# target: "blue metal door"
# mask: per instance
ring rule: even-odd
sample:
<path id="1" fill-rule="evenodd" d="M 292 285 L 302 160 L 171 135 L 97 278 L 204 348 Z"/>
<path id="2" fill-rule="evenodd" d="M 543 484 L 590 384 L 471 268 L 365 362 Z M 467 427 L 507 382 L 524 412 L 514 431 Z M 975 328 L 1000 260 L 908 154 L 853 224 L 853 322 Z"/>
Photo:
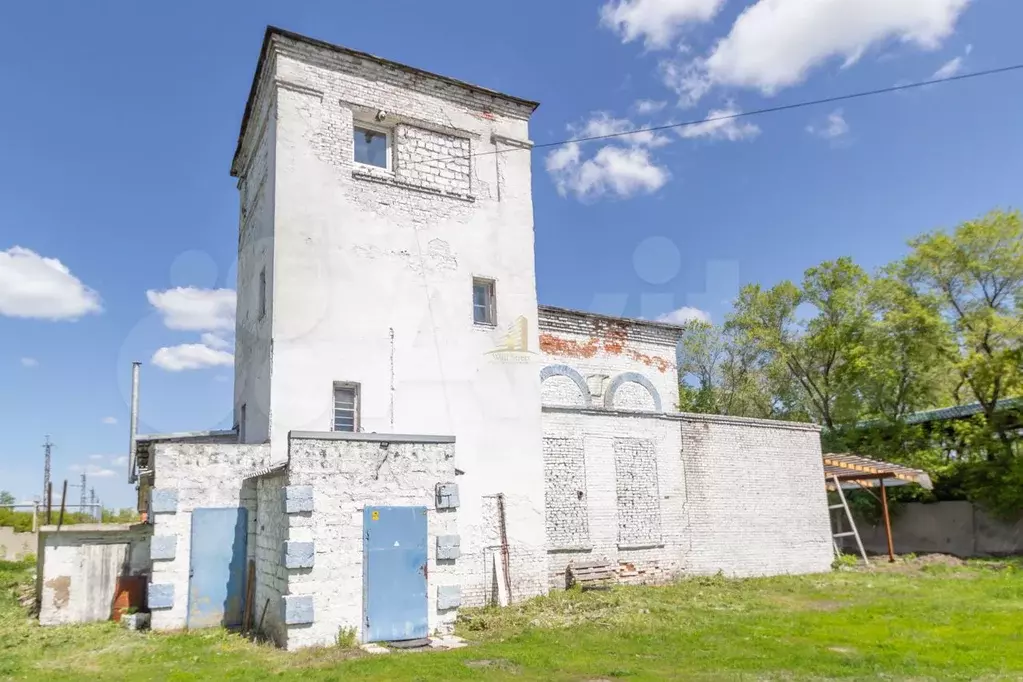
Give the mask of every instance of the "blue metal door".
<path id="1" fill-rule="evenodd" d="M 369 642 L 380 641 L 401 641 L 428 637 L 427 560 L 427 511 L 425 507 L 365 507 L 364 512 L 364 640 Z"/>
<path id="2" fill-rule="evenodd" d="M 187 628 L 197 628 L 240 625 L 243 615 L 246 568 L 247 510 L 243 508 L 200 508 L 192 512 Z"/>

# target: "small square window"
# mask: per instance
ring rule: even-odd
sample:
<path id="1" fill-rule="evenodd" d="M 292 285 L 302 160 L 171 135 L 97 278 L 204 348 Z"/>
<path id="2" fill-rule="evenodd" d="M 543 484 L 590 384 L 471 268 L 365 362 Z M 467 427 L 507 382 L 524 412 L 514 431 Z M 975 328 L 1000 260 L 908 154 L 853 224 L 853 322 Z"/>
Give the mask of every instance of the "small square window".
<path id="1" fill-rule="evenodd" d="M 334 395 L 333 430 L 343 432 L 357 432 L 359 427 L 359 392 L 357 384 L 345 383 L 334 383 Z"/>
<path id="2" fill-rule="evenodd" d="M 356 163 L 367 165 L 389 170 L 391 166 L 390 157 L 390 136 L 385 132 L 356 125 L 354 129 L 353 145 L 354 149 L 354 159 Z"/>
<path id="3" fill-rule="evenodd" d="M 473 278 L 473 319 L 475 324 L 492 326 L 496 325 L 495 281 L 486 279 Z"/>

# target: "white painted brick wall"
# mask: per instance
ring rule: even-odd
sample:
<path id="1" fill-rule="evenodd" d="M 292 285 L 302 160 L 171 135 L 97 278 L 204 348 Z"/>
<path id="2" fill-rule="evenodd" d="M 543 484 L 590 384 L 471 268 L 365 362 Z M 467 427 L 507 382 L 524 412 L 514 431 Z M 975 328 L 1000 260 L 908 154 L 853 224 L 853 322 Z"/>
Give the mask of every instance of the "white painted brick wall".
<path id="1" fill-rule="evenodd" d="M 188 602 L 191 528 L 192 511 L 197 508 L 222 508 L 243 507 L 247 509 L 249 526 L 246 558 L 254 557 L 256 546 L 256 493 L 254 484 L 245 485 L 244 477 L 269 463 L 270 451 L 267 445 L 158 443 L 153 446 L 154 487 L 176 489 L 178 493 L 178 508 L 175 514 L 152 514 L 153 536 L 173 535 L 178 538 L 174 560 L 154 561 L 150 583 L 174 584 L 174 606 L 169 609 L 155 609 L 152 614 L 152 626 L 155 630 L 184 628 L 186 624 Z"/>
<path id="2" fill-rule="evenodd" d="M 565 566 L 572 561 L 607 560 L 617 568 L 623 580 L 633 582 L 660 582 L 680 573 L 688 539 L 685 534 L 685 492 L 679 455 L 680 433 L 676 422 L 622 412 L 583 411 L 545 408 L 543 418 L 545 438 L 566 438 L 583 444 L 585 458 L 586 482 L 585 496 L 590 540 L 587 547 L 566 551 L 551 543 L 548 554 L 549 581 L 552 588 L 565 587 Z M 645 454 L 639 458 L 647 472 L 639 491 L 630 478 L 623 487 L 643 497 L 645 518 L 650 519 L 655 513 L 660 523 L 659 539 L 652 544 L 645 538 L 642 548 L 633 548 L 638 543 L 632 538 L 620 540 L 619 485 L 616 467 L 636 458 L 616 453 L 616 441 L 620 452 L 623 443 L 644 443 L 654 462 Z M 651 500 L 651 469 L 656 465 L 658 496 Z M 650 535 L 659 532 L 655 529 L 635 529 L 637 534 Z M 561 495 L 574 495 L 576 490 L 564 489 Z"/>
<path id="3" fill-rule="evenodd" d="M 580 389 L 570 378 L 563 376 L 553 376 L 543 381 L 541 385 L 541 400 L 544 405 L 569 406 L 583 407 L 586 403 Z"/>
<path id="4" fill-rule="evenodd" d="M 370 432 L 452 434 L 457 438 L 463 508 L 460 512 L 466 565 L 463 586 L 466 603 L 483 603 L 488 587 L 486 510 L 495 493 L 505 493 L 515 598 L 545 592 L 543 482 L 538 367 L 531 363 L 502 363 L 490 353 L 520 316 L 527 321 L 529 350 L 538 349 L 528 118 L 532 107 L 362 59 L 287 40 L 280 41 L 266 64 L 256 102 L 274 111 L 273 166 L 273 345 L 251 350 L 270 359 L 273 381 L 270 391 L 271 450 L 283 459 L 290 430 L 323 431 L 331 429 L 331 382 L 359 382 L 362 431 Z M 353 163 L 353 128 L 356 122 L 394 128 L 394 168 L 391 174 Z M 471 281 L 475 275 L 495 279 L 498 293 L 496 329 L 472 324 Z M 432 155 L 460 156 L 469 149 L 476 160 L 415 163 Z M 257 132 L 250 124 L 245 143 Z"/>
<path id="5" fill-rule="evenodd" d="M 594 376 L 594 385 L 606 389 L 616 375 L 626 372 L 635 372 L 644 376 L 654 385 L 660 396 L 663 411 L 676 411 L 678 400 L 676 350 L 676 332 L 670 329 L 645 326 L 642 321 L 625 321 L 615 322 L 599 316 L 588 316 L 573 312 L 562 314 L 545 307 L 540 314 L 540 346 L 545 364 L 562 364 L 570 366 L 588 380 Z M 624 383 L 615 395 L 614 408 L 634 410 L 653 410 L 653 402 L 646 390 L 637 383 Z M 553 377 L 543 382 L 543 404 L 571 404 L 557 398 L 570 390 L 559 377 Z M 592 397 L 593 405 L 603 405 L 604 395 L 600 394 Z M 557 380 L 563 388 L 548 390 L 547 383 Z"/>
<path id="6" fill-rule="evenodd" d="M 694 573 L 711 573 L 721 570 L 728 575 L 741 576 L 815 572 L 828 570 L 833 559 L 819 432 L 816 426 L 692 415 L 681 421 L 683 462 L 691 511 L 689 525 L 691 544 L 687 558 L 687 570 Z"/>
<path id="7" fill-rule="evenodd" d="M 288 571 L 282 562 L 282 548 L 288 537 L 288 521 L 284 511 L 284 487 L 286 480 L 283 473 L 259 477 L 256 481 L 257 498 L 256 513 L 255 565 L 256 573 L 254 605 L 256 616 L 254 620 L 257 624 L 263 619 L 263 632 L 280 646 L 287 646 L 287 631 L 281 619 L 281 597 L 288 592 Z"/>
<path id="8" fill-rule="evenodd" d="M 437 612 L 436 591 L 440 585 L 459 585 L 464 556 L 452 562 L 436 561 L 436 536 L 459 534 L 458 511 L 437 511 L 435 501 L 435 484 L 454 481 L 454 444 L 392 443 L 385 447 L 376 442 L 294 439 L 292 443 L 287 485 L 313 485 L 314 511 L 310 514 L 288 514 L 290 541 L 315 541 L 315 559 L 312 569 L 295 569 L 288 571 L 288 594 L 314 596 L 314 624 L 288 627 L 287 649 L 333 644 L 341 628 L 354 628 L 361 635 L 363 631 L 363 511 L 366 506 L 425 506 L 428 511 L 428 611 L 430 632 L 449 632 L 453 627 L 456 611 Z"/>
<path id="9" fill-rule="evenodd" d="M 441 133 L 408 124 L 399 124 L 394 129 L 395 163 L 394 171 L 397 178 L 411 184 L 469 196 L 471 192 L 470 165 L 470 142 L 468 138 Z"/>
<path id="10" fill-rule="evenodd" d="M 564 438 L 544 438 L 544 445 L 547 538 L 549 549 L 589 547 L 589 538 L 586 493 L 587 489 L 583 440 Z"/>
<path id="11" fill-rule="evenodd" d="M 606 559 L 618 566 L 622 578 L 631 581 L 662 581 L 681 574 L 763 575 L 827 571 L 832 559 L 818 428 L 807 425 L 695 415 L 644 415 L 598 409 L 544 408 L 544 438 L 583 442 L 589 538 L 589 548 L 565 551 L 553 540 L 547 553 L 551 587 L 563 587 L 565 566 L 571 561 Z M 564 506 L 548 505 L 548 528 L 560 528 L 558 515 Z M 549 482 L 561 491 L 547 491 L 563 498 L 575 492 L 561 478 Z"/>

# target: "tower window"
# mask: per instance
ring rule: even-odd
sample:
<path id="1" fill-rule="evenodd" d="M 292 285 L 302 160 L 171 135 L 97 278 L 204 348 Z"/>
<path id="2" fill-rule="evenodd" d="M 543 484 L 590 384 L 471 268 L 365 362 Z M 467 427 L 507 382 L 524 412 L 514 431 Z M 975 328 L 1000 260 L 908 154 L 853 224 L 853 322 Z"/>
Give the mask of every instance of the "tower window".
<path id="1" fill-rule="evenodd" d="M 496 312 L 495 281 L 487 279 L 473 278 L 473 319 L 476 325 L 496 326 Z"/>
<path id="2" fill-rule="evenodd" d="M 335 382 L 333 400 L 334 404 L 333 419 L 333 430 L 343 432 L 356 432 L 359 428 L 359 388 L 357 384 L 349 383 Z"/>
<path id="3" fill-rule="evenodd" d="M 360 164 L 377 167 L 388 171 L 391 167 L 391 144 L 390 135 L 386 132 L 357 125 L 353 128 L 354 134 L 353 144 L 354 152 L 354 161 Z"/>

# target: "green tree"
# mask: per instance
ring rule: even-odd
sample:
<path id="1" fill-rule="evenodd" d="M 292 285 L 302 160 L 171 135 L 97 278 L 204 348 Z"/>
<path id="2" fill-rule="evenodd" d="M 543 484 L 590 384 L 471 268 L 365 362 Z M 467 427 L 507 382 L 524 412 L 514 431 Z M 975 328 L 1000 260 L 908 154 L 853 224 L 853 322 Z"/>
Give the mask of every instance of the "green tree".
<path id="1" fill-rule="evenodd" d="M 860 380 L 860 390 L 863 401 L 863 417 L 898 422 L 913 412 L 951 401 L 954 384 L 949 378 L 953 370 L 948 359 L 952 341 L 949 327 L 941 316 L 939 302 L 932 296 L 918 296 L 907 283 L 887 272 L 871 281 L 868 300 L 872 318 L 866 328 L 865 341 L 864 372 Z"/>
<path id="2" fill-rule="evenodd" d="M 11 505 L 15 505 L 15 499 L 14 495 L 9 492 L 4 490 L 0 490 L 0 506 Z"/>
<path id="3" fill-rule="evenodd" d="M 861 398 L 857 385 L 865 371 L 867 329 L 872 321 L 868 303 L 868 275 L 848 258 L 841 258 L 806 270 L 801 288 L 787 280 L 765 291 L 758 285 L 748 285 L 741 290 L 728 325 L 742 342 L 758 348 L 787 370 L 796 390 L 789 390 L 789 399 L 795 401 L 788 411 L 802 411 L 829 429 L 857 420 Z"/>
<path id="4" fill-rule="evenodd" d="M 994 211 L 979 219 L 964 222 L 951 232 L 936 231 L 910 241 L 912 251 L 899 266 L 899 275 L 921 301 L 932 299 L 938 302 L 940 312 L 951 328 L 953 341 L 947 355 L 957 375 L 956 394 L 965 394 L 982 406 L 991 435 L 1000 445 L 1001 455 L 1012 456 L 1010 427 L 997 407 L 998 400 L 1017 394 L 1023 385 L 1023 236 L 1023 221 L 1019 212 Z"/>

